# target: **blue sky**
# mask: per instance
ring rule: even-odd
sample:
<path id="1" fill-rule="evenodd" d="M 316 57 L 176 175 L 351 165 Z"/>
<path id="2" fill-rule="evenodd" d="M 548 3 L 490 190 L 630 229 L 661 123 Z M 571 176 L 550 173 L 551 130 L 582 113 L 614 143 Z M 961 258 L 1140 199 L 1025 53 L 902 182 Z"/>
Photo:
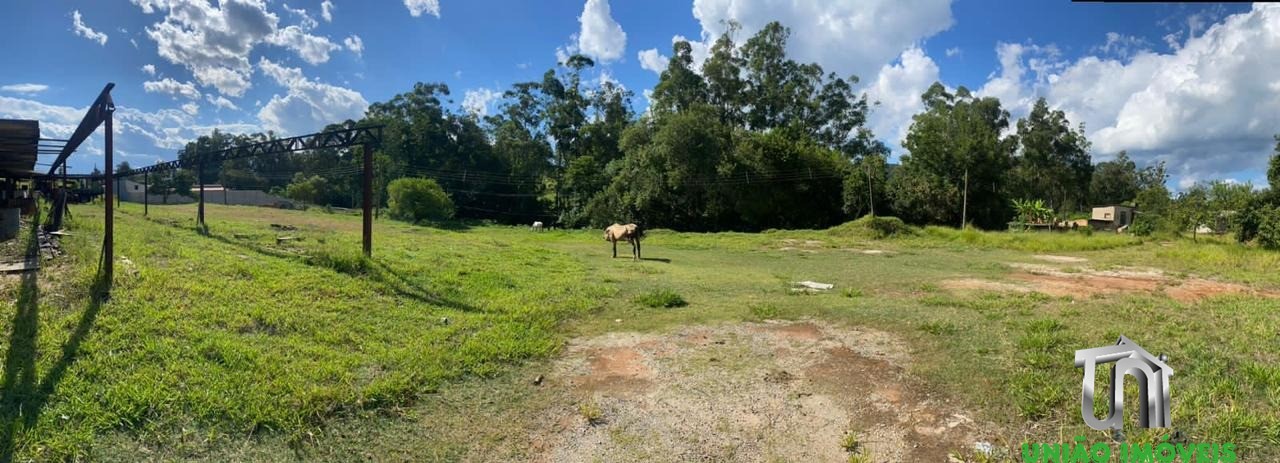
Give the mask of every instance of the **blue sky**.
<path id="1" fill-rule="evenodd" d="M 722 31 L 725 19 L 741 22 L 747 35 L 773 19 L 793 28 L 791 55 L 837 72 L 860 76 L 862 90 L 877 102 L 869 124 L 895 151 L 919 104 L 919 94 L 934 80 L 999 97 L 1016 117 L 1024 114 L 1036 97 L 1043 96 L 1077 123 L 1083 122 L 1094 144 L 1095 160 L 1106 160 L 1123 148 L 1141 162 L 1166 161 L 1176 190 L 1198 180 L 1221 178 L 1265 184 L 1263 172 L 1280 120 L 1280 8 L 1243 4 L 1203 5 L 1070 3 L 1066 1 L 987 2 L 972 0 L 573 0 L 527 1 L 387 0 L 367 3 L 350 0 L 100 0 L 10 1 L 0 19 L 0 29 L 24 46 L 8 48 L 7 63 L 25 63 L 0 70 L 0 117 L 41 119 L 46 137 L 66 137 L 105 81 L 116 82 L 118 153 L 135 166 L 171 158 L 183 142 L 215 127 L 242 132 L 273 130 L 285 134 L 305 133 L 361 113 L 369 103 L 385 100 L 420 81 L 448 83 L 456 105 L 480 112 L 496 109 L 494 96 L 515 82 L 538 79 L 563 53 L 582 52 L 598 59 L 590 78 L 616 80 L 635 93 L 633 104 L 640 111 L 675 36 L 695 41 L 695 53 Z M 101 164 L 101 139 L 97 137 L 70 162 L 73 171 L 87 171 Z"/>

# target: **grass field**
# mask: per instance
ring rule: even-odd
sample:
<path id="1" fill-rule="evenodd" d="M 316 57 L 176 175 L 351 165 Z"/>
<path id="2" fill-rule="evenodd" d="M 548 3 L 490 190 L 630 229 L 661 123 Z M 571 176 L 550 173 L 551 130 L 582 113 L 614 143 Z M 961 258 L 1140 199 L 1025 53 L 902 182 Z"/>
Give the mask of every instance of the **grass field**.
<path id="1" fill-rule="evenodd" d="M 46 262 L 36 278 L 5 277 L 0 317 L 5 376 L 0 386 L 0 436 L 4 460 L 278 459 L 519 460 L 538 452 L 529 430 L 545 420 L 548 407 L 566 400 L 561 392 L 531 385 L 570 339 L 620 331 L 656 333 L 684 326 L 767 320 L 811 320 L 889 332 L 911 345 L 911 372 L 929 391 L 973 410 L 998 446 L 1015 449 L 1022 441 L 1066 442 L 1073 436 L 1108 437 L 1085 427 L 1079 417 L 1080 371 L 1072 366 L 1073 350 L 1108 344 L 1123 333 L 1152 351 L 1168 354 L 1175 369 L 1173 423 L 1194 442 L 1235 442 L 1248 462 L 1280 459 L 1280 302 L 1269 293 L 1280 291 L 1280 255 L 1223 242 L 1149 242 L 1113 235 L 989 233 L 932 228 L 878 241 L 854 230 L 698 234 L 653 230 L 644 245 L 646 260 L 612 259 L 597 230 L 532 233 L 524 227 L 456 224 L 425 228 L 379 219 L 372 260 L 361 259 L 359 216 L 210 205 L 208 235 L 196 231 L 192 206 L 152 207 L 147 218 L 138 204 L 121 208 L 116 221 L 117 266 L 110 299 L 100 304 L 92 297 L 101 240 L 101 208 L 76 206 L 63 258 Z M 1129 267 L 1157 268 L 1161 275 L 1149 288 L 1073 294 L 1063 281 Z M 791 291 L 791 281 L 832 282 L 836 289 L 815 294 Z M 1131 431 L 1130 441 L 1157 441 L 1159 433 Z"/>

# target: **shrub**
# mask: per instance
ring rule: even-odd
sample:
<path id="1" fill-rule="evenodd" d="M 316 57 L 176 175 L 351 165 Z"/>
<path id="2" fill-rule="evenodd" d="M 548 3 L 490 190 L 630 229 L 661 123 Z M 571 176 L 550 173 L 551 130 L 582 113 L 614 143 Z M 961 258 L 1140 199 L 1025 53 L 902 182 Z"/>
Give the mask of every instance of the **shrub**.
<path id="1" fill-rule="evenodd" d="M 435 180 L 422 178 L 401 178 L 393 181 L 388 185 L 390 215 L 395 219 L 416 222 L 424 220 L 442 220 L 452 218 L 455 210 L 453 202 Z"/>
<path id="2" fill-rule="evenodd" d="M 1259 211 L 1258 222 L 1257 240 L 1259 245 L 1265 249 L 1274 250 L 1280 250 L 1280 208 L 1272 207 L 1267 207 Z"/>
<path id="3" fill-rule="evenodd" d="M 678 293 L 668 289 L 659 289 L 642 294 L 636 298 L 636 302 L 648 307 L 655 308 L 667 308 L 682 307 L 688 304 Z"/>
<path id="4" fill-rule="evenodd" d="M 1141 214 L 1137 214 L 1129 228 L 1130 233 L 1136 236 L 1149 236 L 1156 232 L 1160 219 L 1160 216 L 1150 213 L 1145 213 Z"/>
<path id="5" fill-rule="evenodd" d="M 900 219 L 895 217 L 873 216 L 869 215 L 828 229 L 828 233 L 840 236 L 857 236 L 878 239 L 902 235 L 914 234 L 914 229 L 906 224 Z"/>

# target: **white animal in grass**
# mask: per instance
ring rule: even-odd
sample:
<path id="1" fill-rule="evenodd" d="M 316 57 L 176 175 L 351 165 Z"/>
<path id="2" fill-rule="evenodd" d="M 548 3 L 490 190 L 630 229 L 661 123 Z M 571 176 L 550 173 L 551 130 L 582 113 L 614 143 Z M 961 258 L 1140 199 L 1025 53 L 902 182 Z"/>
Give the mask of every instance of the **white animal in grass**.
<path id="1" fill-rule="evenodd" d="M 531 227 L 531 231 L 539 231 L 539 232 L 544 230 L 544 226 L 543 222 L 539 221 L 534 221 Z"/>

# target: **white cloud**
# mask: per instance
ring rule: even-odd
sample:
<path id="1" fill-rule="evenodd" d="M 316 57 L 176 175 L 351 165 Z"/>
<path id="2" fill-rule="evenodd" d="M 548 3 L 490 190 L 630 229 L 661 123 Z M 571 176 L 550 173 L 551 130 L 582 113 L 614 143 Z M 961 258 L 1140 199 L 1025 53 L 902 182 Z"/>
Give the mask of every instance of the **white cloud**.
<path id="1" fill-rule="evenodd" d="M 48 85 L 31 83 L 20 83 L 18 84 L 12 84 L 0 86 L 0 91 L 23 94 L 35 94 L 48 90 Z"/>
<path id="2" fill-rule="evenodd" d="M 1038 71 L 1033 59 L 1020 55 L 1001 66 L 1006 69 L 985 88 L 1001 86 L 1005 89 L 991 94 L 1013 95 L 1021 102 L 1036 95 L 1045 95 L 1051 105 L 1064 110 L 1073 123 L 1083 122 L 1096 152 L 1108 155 L 1125 149 L 1139 161 L 1166 160 L 1173 175 L 1209 178 L 1246 170 L 1263 168 L 1274 141 L 1271 137 L 1280 125 L 1280 81 L 1273 71 L 1280 68 L 1280 5 L 1255 4 L 1250 12 L 1233 15 L 1211 25 L 1187 23 L 1193 31 L 1206 27 L 1202 35 L 1189 37 L 1182 46 L 1168 54 L 1140 51 L 1126 61 L 1089 56 L 1061 64 L 1043 59 Z M 1012 68 L 1029 69 L 1037 76 L 1016 76 Z"/>
<path id="3" fill-rule="evenodd" d="M 205 96 L 207 101 L 215 107 L 221 109 L 236 110 L 240 109 L 231 100 L 219 95 L 217 96 L 209 94 Z"/>
<path id="4" fill-rule="evenodd" d="M 608 62 L 617 60 L 622 57 L 625 50 L 627 36 L 620 25 L 612 17 L 608 0 L 586 0 L 583 11 L 579 19 L 581 28 L 577 36 L 577 46 L 581 53 L 601 62 Z"/>
<path id="5" fill-rule="evenodd" d="M 156 72 L 156 67 L 152 64 L 146 64 L 141 67 L 141 70 L 149 75 L 154 76 Z"/>
<path id="6" fill-rule="evenodd" d="M 706 55 L 706 49 L 728 28 L 728 21 L 736 21 L 743 26 L 735 40 L 742 42 L 772 21 L 778 21 L 792 30 L 787 52 L 799 62 L 818 62 L 826 70 L 845 75 L 852 74 L 867 77 L 920 41 L 950 27 L 953 22 L 949 0 L 694 0 L 693 13 L 702 28 L 700 43 L 694 49 L 695 62 L 699 65 Z"/>
<path id="7" fill-rule="evenodd" d="M 298 26 L 288 26 L 265 38 L 266 42 L 293 50 L 305 61 L 309 64 L 316 65 L 329 61 L 329 52 L 342 48 L 331 42 L 328 38 L 309 34 Z"/>
<path id="8" fill-rule="evenodd" d="M 895 150 L 905 138 L 912 121 L 912 116 L 923 110 L 922 94 L 935 82 L 939 80 L 939 67 L 920 47 L 913 47 L 903 52 L 896 63 L 886 64 L 880 70 L 876 78 L 866 89 L 868 98 L 874 104 L 869 115 L 868 125 L 878 137 Z"/>
<path id="9" fill-rule="evenodd" d="M 318 26 L 318 22 L 304 9 L 300 8 L 296 9 L 291 8 L 287 3 L 283 3 L 283 8 L 290 13 L 299 18 L 299 25 L 303 30 L 308 31 Z"/>
<path id="10" fill-rule="evenodd" d="M 190 99 L 197 99 L 201 97 L 201 93 L 192 82 L 179 82 L 171 78 L 165 78 L 158 81 L 147 81 L 143 83 L 144 90 L 148 93 L 162 93 L 174 96 L 181 96 Z"/>
<path id="11" fill-rule="evenodd" d="M 413 17 L 418 17 L 425 13 L 430 14 L 438 18 L 440 17 L 440 13 L 439 0 L 404 0 L 404 4 Z"/>
<path id="12" fill-rule="evenodd" d="M 667 69 L 669 58 L 659 53 L 657 49 L 648 49 L 640 51 L 638 57 L 642 68 L 658 74 L 660 74 Z"/>
<path id="13" fill-rule="evenodd" d="M 182 105 L 181 109 L 189 115 L 193 116 L 198 115 L 199 105 L 193 102 L 189 102 Z"/>
<path id="14" fill-rule="evenodd" d="M 147 35 L 156 43 L 158 55 L 174 64 L 185 66 L 201 85 L 213 86 L 221 93 L 232 96 L 242 96 L 251 85 L 249 79 L 252 67 L 247 59 L 254 46 L 276 31 L 279 18 L 266 10 L 266 5 L 260 0 L 225 0 L 216 8 L 206 1 L 192 0 L 133 0 L 146 13 L 156 12 L 168 7 L 165 19 L 146 28 Z"/>
<path id="15" fill-rule="evenodd" d="M 478 116 L 484 116 L 488 114 L 488 110 L 491 104 L 501 98 L 503 92 L 486 88 L 467 90 L 463 98 L 462 106 L 465 111 Z"/>
<path id="16" fill-rule="evenodd" d="M 315 65 L 328 61 L 330 52 L 342 48 L 325 37 L 313 35 L 306 31 L 316 23 L 302 10 L 296 10 L 285 6 L 286 10 L 302 18 L 301 25 L 279 26 L 280 20 L 276 14 L 269 11 L 264 0 L 221 0 L 215 4 L 205 0 L 130 0 L 147 14 L 164 13 L 164 19 L 146 28 L 146 35 L 157 44 L 157 53 L 167 61 L 186 67 L 201 86 L 213 86 L 222 94 L 240 98 L 250 86 L 253 67 L 248 58 L 256 46 L 263 43 L 284 47 L 292 51 L 309 64 Z"/>
<path id="17" fill-rule="evenodd" d="M 260 58 L 258 67 L 265 74 L 287 89 L 287 95 L 275 95 L 263 106 L 258 115 L 264 127 L 286 134 L 301 134 L 321 130 L 325 125 L 362 117 L 369 104 L 358 91 L 319 82 L 305 77 L 300 69 L 282 66 L 265 58 Z"/>
<path id="18" fill-rule="evenodd" d="M 962 49 L 959 47 L 952 47 L 945 50 L 945 56 L 949 57 L 953 57 L 962 55 Z"/>
<path id="19" fill-rule="evenodd" d="M 332 13 L 336 8 L 334 4 L 331 0 L 324 0 L 321 5 L 322 9 L 322 13 L 321 15 L 325 22 L 332 22 L 333 18 Z"/>
<path id="20" fill-rule="evenodd" d="M 1126 59 L 1136 54 L 1150 49 L 1150 43 L 1145 39 L 1139 37 L 1126 35 L 1115 32 L 1108 32 L 1106 35 L 1106 42 L 1102 45 L 1093 48 L 1090 52 L 1105 56 L 1112 56 L 1123 59 Z M 1176 45 L 1176 38 L 1174 42 Z"/>
<path id="21" fill-rule="evenodd" d="M 108 40 L 108 36 L 104 33 L 96 31 L 84 24 L 81 14 L 78 10 L 73 10 L 73 29 L 75 34 L 93 41 L 97 42 L 104 47 Z"/>
<path id="22" fill-rule="evenodd" d="M 344 44 L 348 50 L 355 53 L 361 57 L 364 49 L 364 45 L 362 39 L 357 35 L 353 35 L 343 40 Z"/>

